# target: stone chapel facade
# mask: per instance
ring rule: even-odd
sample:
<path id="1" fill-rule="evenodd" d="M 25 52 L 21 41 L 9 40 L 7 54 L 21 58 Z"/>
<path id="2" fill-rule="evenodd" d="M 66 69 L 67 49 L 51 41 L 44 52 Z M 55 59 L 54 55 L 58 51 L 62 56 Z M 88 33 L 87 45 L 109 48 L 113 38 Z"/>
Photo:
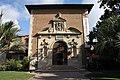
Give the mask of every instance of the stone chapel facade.
<path id="1" fill-rule="evenodd" d="M 30 28 L 29 43 L 29 47 L 28 54 L 30 61 L 30 70 L 41 69 L 49 69 L 50 66 L 54 66 L 55 65 L 59 66 L 65 65 L 75 67 L 79 69 L 83 67 L 84 65 L 84 59 L 85 55 L 84 51 L 85 43 L 88 39 L 87 36 L 89 33 L 88 15 L 93 6 L 92 4 L 57 4 L 55 5 L 26 5 L 26 6 L 28 10 L 31 15 L 30 20 Z"/>

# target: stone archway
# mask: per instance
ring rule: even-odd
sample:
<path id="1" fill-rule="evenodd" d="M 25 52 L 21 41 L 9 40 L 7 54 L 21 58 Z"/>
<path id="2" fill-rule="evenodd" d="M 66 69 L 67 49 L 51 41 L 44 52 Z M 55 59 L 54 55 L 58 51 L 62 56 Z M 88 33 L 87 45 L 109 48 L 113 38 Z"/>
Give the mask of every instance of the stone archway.
<path id="1" fill-rule="evenodd" d="M 63 41 L 58 41 L 54 43 L 53 48 L 52 60 L 52 64 L 55 65 L 67 65 L 67 44 Z"/>

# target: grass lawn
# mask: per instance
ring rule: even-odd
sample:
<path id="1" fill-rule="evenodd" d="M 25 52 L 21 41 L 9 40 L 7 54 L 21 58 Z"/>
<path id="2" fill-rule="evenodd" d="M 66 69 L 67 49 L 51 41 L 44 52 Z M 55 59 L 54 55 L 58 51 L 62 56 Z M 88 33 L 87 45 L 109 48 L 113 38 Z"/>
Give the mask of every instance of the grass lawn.
<path id="1" fill-rule="evenodd" d="M 92 80 L 120 80 L 120 70 L 109 70 L 105 71 L 93 71 L 92 73 L 85 75 Z"/>
<path id="2" fill-rule="evenodd" d="M 93 80 L 120 80 L 120 78 L 112 78 L 100 77 L 102 78 L 98 77 L 100 78 L 95 77 L 95 78 L 90 79 Z"/>
<path id="3" fill-rule="evenodd" d="M 34 76 L 34 75 L 26 73 L 26 72 L 12 71 L 0 71 L 0 80 L 27 80 L 31 77 Z"/>

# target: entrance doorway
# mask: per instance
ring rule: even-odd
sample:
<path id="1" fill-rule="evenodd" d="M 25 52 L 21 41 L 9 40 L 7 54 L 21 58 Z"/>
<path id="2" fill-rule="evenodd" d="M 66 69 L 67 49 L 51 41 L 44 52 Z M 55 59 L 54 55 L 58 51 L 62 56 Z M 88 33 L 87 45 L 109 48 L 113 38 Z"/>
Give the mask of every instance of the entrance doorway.
<path id="1" fill-rule="evenodd" d="M 55 42 L 55 44 L 53 45 L 53 49 L 52 62 L 53 65 L 67 65 L 67 44 L 65 42 L 61 41 L 59 41 Z"/>

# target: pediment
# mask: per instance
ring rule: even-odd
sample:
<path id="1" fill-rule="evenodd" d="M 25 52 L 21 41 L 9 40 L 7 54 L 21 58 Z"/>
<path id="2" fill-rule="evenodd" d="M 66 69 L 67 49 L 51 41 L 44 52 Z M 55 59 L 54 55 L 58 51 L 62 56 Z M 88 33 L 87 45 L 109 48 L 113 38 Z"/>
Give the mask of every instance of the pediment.
<path id="1" fill-rule="evenodd" d="M 55 34 L 63 34 L 63 35 L 67 34 L 71 35 L 69 34 L 73 35 L 71 34 L 77 34 L 81 35 L 83 33 L 81 32 L 77 29 L 73 27 L 71 27 L 67 28 L 66 24 L 66 20 L 65 19 L 61 17 L 61 13 L 59 12 L 55 15 L 57 16 L 53 16 L 55 17 L 51 20 L 50 19 L 49 25 L 50 26 L 46 27 L 41 31 L 36 34 L 38 34 L 42 35 L 43 34 L 52 34 L 50 35 Z"/>
<path id="2" fill-rule="evenodd" d="M 69 27 L 68 29 L 70 32 L 77 33 L 83 33 L 77 29 L 73 27 Z"/>
<path id="3" fill-rule="evenodd" d="M 72 35 L 73 34 L 77 34 L 81 35 L 83 33 L 81 32 L 77 29 L 72 27 L 69 28 L 65 31 L 54 32 L 50 32 L 49 29 L 49 27 L 47 27 L 41 31 L 36 34 L 38 34 L 42 35 L 43 34 L 52 34 L 50 35 L 54 34 L 52 35 L 57 34 L 63 34 L 63 35 L 67 34 Z"/>

